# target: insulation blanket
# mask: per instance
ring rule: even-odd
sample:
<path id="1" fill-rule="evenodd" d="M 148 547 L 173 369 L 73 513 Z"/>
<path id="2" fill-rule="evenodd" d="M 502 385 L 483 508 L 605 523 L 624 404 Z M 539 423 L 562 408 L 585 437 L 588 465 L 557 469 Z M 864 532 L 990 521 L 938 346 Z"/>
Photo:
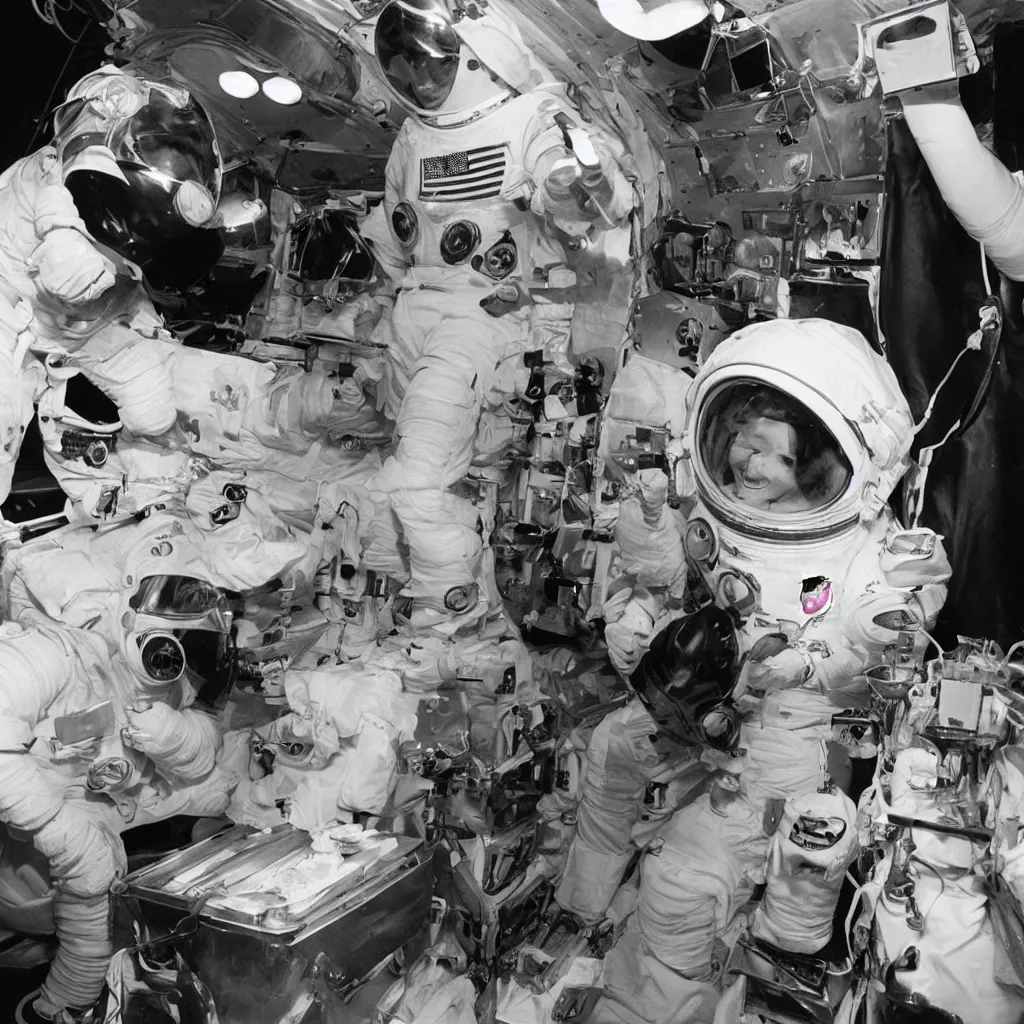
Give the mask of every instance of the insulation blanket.
<path id="1" fill-rule="evenodd" d="M 907 924 L 907 905 L 884 898 L 879 901 L 874 922 L 884 962 L 895 962 L 912 946 L 918 950 L 916 970 L 895 970 L 894 980 L 910 993 L 918 993 L 935 1006 L 960 1016 L 965 1024 L 989 1024 L 1019 1021 L 1024 1013 L 1024 998 L 1019 990 L 1000 985 L 996 979 L 997 943 L 987 911 L 987 900 L 980 878 L 970 874 L 959 877 L 945 877 L 922 866 L 914 869 L 915 897 L 924 922 L 923 931 L 912 930 Z"/>

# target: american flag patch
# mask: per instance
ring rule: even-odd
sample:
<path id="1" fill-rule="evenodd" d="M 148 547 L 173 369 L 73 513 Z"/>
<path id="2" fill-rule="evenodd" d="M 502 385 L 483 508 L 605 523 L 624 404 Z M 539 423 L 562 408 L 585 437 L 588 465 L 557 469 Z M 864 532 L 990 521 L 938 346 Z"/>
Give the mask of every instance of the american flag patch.
<path id="1" fill-rule="evenodd" d="M 421 177 L 419 198 L 426 201 L 443 202 L 452 202 L 494 198 L 500 195 L 506 168 L 508 144 L 499 144 L 458 152 L 422 158 L 420 163 Z"/>

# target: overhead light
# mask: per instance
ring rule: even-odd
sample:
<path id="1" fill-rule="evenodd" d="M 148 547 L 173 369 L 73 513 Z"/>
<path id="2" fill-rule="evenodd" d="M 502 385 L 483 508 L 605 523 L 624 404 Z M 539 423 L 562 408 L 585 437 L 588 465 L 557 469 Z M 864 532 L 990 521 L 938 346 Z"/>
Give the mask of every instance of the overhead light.
<path id="1" fill-rule="evenodd" d="M 263 82 L 262 87 L 263 93 L 271 100 L 282 105 L 294 105 L 302 99 L 302 88 L 294 81 L 277 76 Z"/>
<path id="2" fill-rule="evenodd" d="M 727 12 L 725 5 L 717 0 L 714 1 L 712 8 L 712 13 L 715 21 L 719 23 L 724 19 Z"/>
<path id="3" fill-rule="evenodd" d="M 258 81 L 250 74 L 244 71 L 230 71 L 219 74 L 219 85 L 223 91 L 234 98 L 247 99 L 256 95 L 260 88 Z"/>

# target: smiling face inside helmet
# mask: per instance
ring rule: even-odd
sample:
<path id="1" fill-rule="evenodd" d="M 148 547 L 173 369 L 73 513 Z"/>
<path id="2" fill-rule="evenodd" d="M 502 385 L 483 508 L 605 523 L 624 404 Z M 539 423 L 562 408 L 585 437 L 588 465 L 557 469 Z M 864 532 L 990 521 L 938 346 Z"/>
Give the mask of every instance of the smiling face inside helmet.
<path id="1" fill-rule="evenodd" d="M 708 402 L 701 456 L 726 497 L 747 507 L 778 512 L 806 511 L 827 505 L 844 492 L 852 476 L 851 466 L 835 438 L 814 414 L 795 399 L 767 385 L 745 382 L 725 387 Z"/>

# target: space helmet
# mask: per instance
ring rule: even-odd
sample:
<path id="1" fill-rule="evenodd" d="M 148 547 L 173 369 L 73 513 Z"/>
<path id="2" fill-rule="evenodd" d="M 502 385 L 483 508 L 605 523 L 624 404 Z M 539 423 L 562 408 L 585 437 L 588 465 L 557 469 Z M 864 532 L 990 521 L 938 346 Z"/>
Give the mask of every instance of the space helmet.
<path id="1" fill-rule="evenodd" d="M 463 5 L 457 0 L 390 0 L 377 17 L 374 33 L 374 53 L 383 79 L 402 105 L 422 121 L 436 127 L 454 127 L 478 119 L 542 79 L 542 73 L 528 51 L 514 23 L 490 5 Z"/>
<path id="2" fill-rule="evenodd" d="M 652 717 L 660 733 L 680 744 L 688 746 L 699 745 L 721 750 L 732 749 L 739 737 L 739 715 L 730 698 L 736 681 L 739 661 L 739 645 L 734 621 L 728 613 L 712 604 L 674 620 L 654 638 L 649 649 L 630 677 L 630 685 Z"/>
<path id="3" fill-rule="evenodd" d="M 676 465 L 678 493 L 701 500 L 717 523 L 751 537 L 784 542 L 814 541 L 836 536 L 879 516 L 906 470 L 914 426 L 909 406 L 889 365 L 857 330 L 822 319 L 789 320 L 779 319 L 744 327 L 720 344 L 708 358 L 688 392 L 681 461 Z M 792 481 L 789 499 L 776 501 L 782 472 Z"/>
<path id="4" fill-rule="evenodd" d="M 54 117 L 54 145 L 61 159 L 64 181 L 93 240 L 141 269 L 145 281 L 162 290 L 185 286 L 202 277 L 220 256 L 224 245 L 218 233 L 207 229 L 221 198 L 222 161 L 213 125 L 205 110 L 188 90 L 174 82 L 148 80 L 106 65 L 75 83 Z"/>
<path id="5" fill-rule="evenodd" d="M 188 689 L 210 701 L 227 693 L 233 683 L 236 670 L 233 624 L 237 595 L 216 584 L 205 565 L 201 549 L 187 534 L 183 523 L 175 517 L 156 513 L 139 525 L 127 547 L 123 564 L 118 644 L 143 693 L 152 699 L 180 706 Z"/>

